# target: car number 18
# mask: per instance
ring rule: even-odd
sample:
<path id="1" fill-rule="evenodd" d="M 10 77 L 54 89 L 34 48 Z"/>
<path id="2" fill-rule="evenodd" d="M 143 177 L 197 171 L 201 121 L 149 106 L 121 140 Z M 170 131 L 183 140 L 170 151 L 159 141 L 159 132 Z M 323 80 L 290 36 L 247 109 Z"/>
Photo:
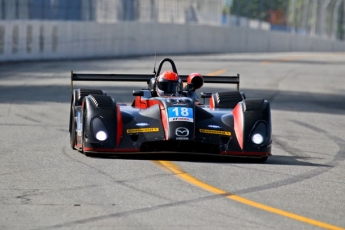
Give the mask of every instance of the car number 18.
<path id="1" fill-rule="evenodd" d="M 168 111 L 169 117 L 186 117 L 193 118 L 193 112 L 192 108 L 182 107 L 171 107 L 167 109 L 169 110 Z"/>

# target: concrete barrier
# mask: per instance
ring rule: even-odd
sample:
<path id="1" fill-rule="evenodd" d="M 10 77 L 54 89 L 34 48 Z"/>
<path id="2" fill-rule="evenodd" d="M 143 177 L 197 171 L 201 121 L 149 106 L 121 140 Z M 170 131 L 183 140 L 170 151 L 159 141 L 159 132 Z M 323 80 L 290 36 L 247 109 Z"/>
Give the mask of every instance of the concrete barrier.
<path id="1" fill-rule="evenodd" d="M 345 51 L 345 42 L 341 41 L 328 40 L 315 37 L 310 37 L 288 33 L 247 28 L 235 27 L 223 27 L 154 23 L 124 22 L 113 24 L 71 21 L 52 21 L 17 20 L 13 21 L 0 21 L 0 61 L 44 60 L 53 59 L 95 58 L 110 57 L 117 57 L 147 55 L 152 55 L 155 51 L 159 54 L 219 53 L 244 52 L 282 52 L 315 51 L 322 52 Z"/>

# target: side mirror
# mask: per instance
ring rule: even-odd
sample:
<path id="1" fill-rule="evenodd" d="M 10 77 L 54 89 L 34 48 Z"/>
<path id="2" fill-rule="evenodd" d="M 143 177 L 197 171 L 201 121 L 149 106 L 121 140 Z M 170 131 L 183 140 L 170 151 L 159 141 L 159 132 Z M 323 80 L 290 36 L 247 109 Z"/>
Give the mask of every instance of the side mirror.
<path id="1" fill-rule="evenodd" d="M 203 98 L 203 104 L 205 104 L 205 98 L 211 98 L 212 97 L 212 93 L 210 92 L 201 92 L 201 98 Z"/>
<path id="2" fill-rule="evenodd" d="M 133 96 L 143 96 L 144 94 L 145 93 L 141 90 L 133 90 Z"/>

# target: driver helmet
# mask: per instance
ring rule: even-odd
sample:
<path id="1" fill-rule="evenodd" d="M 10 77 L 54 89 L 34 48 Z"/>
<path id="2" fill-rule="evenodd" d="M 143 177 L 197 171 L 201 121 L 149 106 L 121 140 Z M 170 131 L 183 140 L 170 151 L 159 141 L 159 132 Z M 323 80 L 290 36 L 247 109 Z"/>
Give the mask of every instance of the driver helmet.
<path id="1" fill-rule="evenodd" d="M 165 71 L 159 75 L 156 81 L 156 91 L 158 96 L 178 96 L 180 91 L 182 91 L 183 85 L 182 81 L 178 75 L 178 74 L 172 71 Z"/>

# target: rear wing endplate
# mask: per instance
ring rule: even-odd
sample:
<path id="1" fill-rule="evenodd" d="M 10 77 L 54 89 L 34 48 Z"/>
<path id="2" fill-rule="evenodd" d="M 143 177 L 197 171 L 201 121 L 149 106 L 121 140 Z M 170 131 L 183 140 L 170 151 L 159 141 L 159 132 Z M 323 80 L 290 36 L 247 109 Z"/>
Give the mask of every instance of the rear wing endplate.
<path id="1" fill-rule="evenodd" d="M 117 81 L 121 81 L 134 82 L 132 81 L 141 82 L 146 82 L 156 76 L 153 74 L 96 74 L 98 73 L 92 74 L 76 73 L 72 71 L 71 72 L 71 92 L 73 92 L 73 82 L 76 81 L 112 81 L 116 82 Z M 235 76 L 203 76 L 204 83 L 215 83 L 236 84 L 237 86 L 237 90 L 239 90 L 240 80 L 240 75 L 238 74 Z M 179 75 L 179 76 L 183 82 L 186 82 L 187 80 L 188 75 Z"/>

